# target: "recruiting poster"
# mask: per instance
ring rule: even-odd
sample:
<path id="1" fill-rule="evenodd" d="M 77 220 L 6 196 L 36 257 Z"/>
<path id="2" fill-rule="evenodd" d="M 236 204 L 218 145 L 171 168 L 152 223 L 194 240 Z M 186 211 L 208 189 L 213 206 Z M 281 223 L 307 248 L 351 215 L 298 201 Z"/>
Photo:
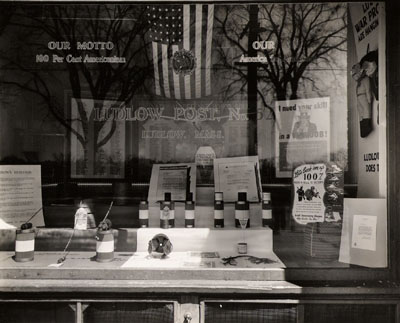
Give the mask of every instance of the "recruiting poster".
<path id="1" fill-rule="evenodd" d="M 322 222 L 341 222 L 343 211 L 344 178 L 343 170 L 339 168 L 336 164 L 328 163 L 319 163 L 317 164 L 304 164 L 294 169 L 293 174 L 293 204 L 292 215 L 296 222 L 300 224 L 304 224 Z"/>
<path id="2" fill-rule="evenodd" d="M 276 177 L 291 177 L 293 169 L 297 166 L 305 163 L 326 162 L 330 160 L 330 101 L 327 96 L 322 98 L 303 99 L 283 101 L 276 101 L 275 108 L 276 124 L 275 122 Z"/>
<path id="3" fill-rule="evenodd" d="M 73 98 L 71 104 L 71 178 L 123 178 L 125 169 L 125 119 L 121 114 L 124 110 L 120 103 L 115 101 L 100 101 L 89 99 L 77 99 Z"/>
<path id="4" fill-rule="evenodd" d="M 384 4 L 376 2 L 367 2 L 363 3 L 353 3 L 349 4 L 350 15 L 354 38 L 357 60 L 352 62 L 352 80 L 355 90 L 356 101 L 353 108 L 357 110 L 359 132 L 358 136 L 358 197 L 367 198 L 381 197 L 386 195 L 386 176 L 385 163 L 379 162 L 386 159 L 386 143 L 385 116 L 386 112 L 385 101 L 385 86 L 381 80 L 385 79 L 384 40 L 385 36 L 383 27 L 380 22 L 384 13 Z"/>

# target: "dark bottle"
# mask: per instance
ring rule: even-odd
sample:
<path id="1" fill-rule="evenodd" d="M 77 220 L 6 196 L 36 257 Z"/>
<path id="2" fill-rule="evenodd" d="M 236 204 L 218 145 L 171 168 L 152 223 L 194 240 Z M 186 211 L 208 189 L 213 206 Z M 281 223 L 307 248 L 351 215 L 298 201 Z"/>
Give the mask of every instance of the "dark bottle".
<path id="1" fill-rule="evenodd" d="M 223 228 L 224 226 L 224 209 L 223 192 L 215 192 L 214 209 L 214 227 L 217 228 Z"/>
<path id="2" fill-rule="evenodd" d="M 161 201 L 160 206 L 160 227 L 165 229 L 168 228 L 173 228 L 175 225 L 175 220 L 174 211 L 175 211 L 174 207 L 174 203 L 171 199 L 171 194 L 170 192 L 166 192 L 164 196 L 164 201 Z"/>
<path id="3" fill-rule="evenodd" d="M 238 229 L 242 227 L 240 222 L 243 221 L 247 221 L 246 228 L 250 228 L 250 218 L 249 203 L 247 200 L 247 193 L 245 192 L 239 192 L 238 195 L 238 200 L 235 204 L 235 225 Z"/>
<path id="4" fill-rule="evenodd" d="M 193 200 L 193 193 L 191 192 L 187 194 L 187 197 L 185 203 L 185 227 L 188 228 L 193 228 L 195 225 L 195 203 Z"/>

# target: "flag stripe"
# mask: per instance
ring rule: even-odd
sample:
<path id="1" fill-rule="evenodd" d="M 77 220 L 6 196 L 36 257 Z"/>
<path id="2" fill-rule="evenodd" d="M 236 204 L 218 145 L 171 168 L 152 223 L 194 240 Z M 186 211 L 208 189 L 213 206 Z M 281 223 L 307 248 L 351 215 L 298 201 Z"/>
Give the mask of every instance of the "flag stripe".
<path id="1" fill-rule="evenodd" d="M 213 25 L 214 9 L 214 5 L 209 5 L 208 8 L 207 34 L 206 45 L 206 52 L 205 73 L 206 73 L 205 80 L 205 94 L 206 96 L 211 95 L 211 59 L 212 37 Z"/>
<path id="2" fill-rule="evenodd" d="M 175 98 L 177 99 L 181 99 L 181 95 L 180 86 L 179 76 L 173 71 L 172 70 L 173 79 L 173 83 Z M 172 45 L 172 55 L 177 51 L 179 50 L 179 46 L 177 45 Z"/>
<path id="3" fill-rule="evenodd" d="M 190 16 L 190 46 L 195 59 L 196 57 L 196 6 L 191 4 L 190 9 L 191 7 Z M 196 95 L 196 77 L 195 79 L 196 73 L 196 69 L 192 72 L 191 77 L 191 98 L 194 99 Z"/>
<path id="4" fill-rule="evenodd" d="M 152 43 L 153 51 L 153 61 L 154 69 L 155 83 L 155 87 L 156 95 L 161 95 L 160 86 L 159 74 L 158 65 L 158 44 L 155 42 Z"/>
<path id="5" fill-rule="evenodd" d="M 162 44 L 162 67 L 163 79 L 165 95 L 168 99 L 169 98 L 171 97 L 170 92 L 169 81 L 168 58 L 168 45 L 164 44 Z"/>
<path id="6" fill-rule="evenodd" d="M 198 4 L 196 6 L 195 29 L 195 55 L 196 59 L 195 82 L 195 97 L 200 99 L 201 95 L 201 79 L 202 57 L 202 27 L 203 23 L 202 14 L 202 10 L 203 6 Z"/>
<path id="7" fill-rule="evenodd" d="M 207 56 L 206 47 L 208 31 L 208 6 L 203 6 L 203 12 L 202 33 L 202 57 L 201 76 L 202 80 L 201 78 L 202 85 L 201 92 L 202 96 L 205 96 L 206 92 L 206 62 Z"/>
<path id="8" fill-rule="evenodd" d="M 190 5 L 184 5 L 183 12 L 183 48 L 186 50 L 190 50 Z M 190 99 L 191 97 L 191 76 L 189 75 L 185 75 L 184 77 L 185 95 L 185 99 Z"/>

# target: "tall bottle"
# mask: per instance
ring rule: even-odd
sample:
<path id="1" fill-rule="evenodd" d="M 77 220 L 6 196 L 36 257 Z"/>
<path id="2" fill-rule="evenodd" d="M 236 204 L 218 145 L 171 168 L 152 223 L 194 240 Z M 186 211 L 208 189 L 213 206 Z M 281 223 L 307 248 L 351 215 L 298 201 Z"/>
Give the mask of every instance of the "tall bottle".
<path id="1" fill-rule="evenodd" d="M 239 192 L 238 195 L 238 200 L 235 204 L 235 226 L 238 228 L 242 227 L 241 226 L 240 220 L 244 221 L 247 220 L 246 228 L 250 228 L 250 216 L 249 203 L 247 200 L 247 193 L 245 192 Z"/>
<path id="2" fill-rule="evenodd" d="M 160 201 L 160 227 L 165 229 L 167 228 L 171 228 L 175 226 L 175 216 L 174 212 L 175 210 L 174 203 L 171 199 L 171 193 L 167 191 L 164 195 L 164 201 Z"/>
<path id="3" fill-rule="evenodd" d="M 214 227 L 217 228 L 223 228 L 224 226 L 224 209 L 223 192 L 215 192 L 214 207 Z"/>
<path id="4" fill-rule="evenodd" d="M 267 192 L 265 192 L 263 193 L 262 204 L 262 226 L 265 227 L 270 227 L 272 230 L 273 226 L 272 208 L 271 201 L 271 193 Z"/>
<path id="5" fill-rule="evenodd" d="M 187 194 L 187 195 L 185 203 L 185 227 L 188 228 L 193 228 L 195 225 L 195 203 L 193 200 L 193 193 L 191 192 Z"/>

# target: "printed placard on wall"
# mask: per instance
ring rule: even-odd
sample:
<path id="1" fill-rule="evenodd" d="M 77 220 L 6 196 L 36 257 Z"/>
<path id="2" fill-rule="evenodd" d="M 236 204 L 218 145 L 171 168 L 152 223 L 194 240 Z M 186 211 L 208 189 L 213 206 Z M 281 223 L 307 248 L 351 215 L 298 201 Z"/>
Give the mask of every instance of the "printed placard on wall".
<path id="1" fill-rule="evenodd" d="M 0 165 L 0 229 L 7 229 L 19 227 L 28 220 L 36 213 L 36 215 L 29 221 L 35 226 L 44 226 L 44 220 L 42 208 L 41 165 Z"/>
<path id="2" fill-rule="evenodd" d="M 293 172 L 293 184 L 295 192 L 294 197 L 292 214 L 294 219 L 301 224 L 320 222 L 324 222 L 325 206 L 322 198 L 325 192 L 324 184 L 326 176 L 326 164 L 306 164 L 296 168 Z"/>
<path id="3" fill-rule="evenodd" d="M 119 102 L 107 100 L 80 99 L 72 98 L 71 101 L 71 178 L 123 178 L 125 169 L 125 120 L 118 117 L 120 111 L 124 111 L 124 107 Z"/>
<path id="4" fill-rule="evenodd" d="M 339 262 L 347 263 L 374 268 L 383 268 L 388 266 L 387 255 L 387 199 L 370 199 L 364 198 L 350 199 L 348 198 L 344 200 L 344 210 Z"/>
<path id="5" fill-rule="evenodd" d="M 292 216 L 299 224 L 303 224 L 321 222 L 341 222 L 343 211 L 343 189 L 344 185 L 343 170 L 339 168 L 336 164 L 330 163 L 320 163 L 318 164 L 305 164 L 298 167 L 293 171 L 293 203 Z"/>
<path id="6" fill-rule="evenodd" d="M 275 114 L 276 118 L 275 129 L 276 177 L 291 177 L 293 169 L 299 165 L 307 163 L 326 162 L 330 160 L 330 100 L 327 96 L 322 98 L 303 99 L 282 101 L 276 101 L 275 108 Z"/>

